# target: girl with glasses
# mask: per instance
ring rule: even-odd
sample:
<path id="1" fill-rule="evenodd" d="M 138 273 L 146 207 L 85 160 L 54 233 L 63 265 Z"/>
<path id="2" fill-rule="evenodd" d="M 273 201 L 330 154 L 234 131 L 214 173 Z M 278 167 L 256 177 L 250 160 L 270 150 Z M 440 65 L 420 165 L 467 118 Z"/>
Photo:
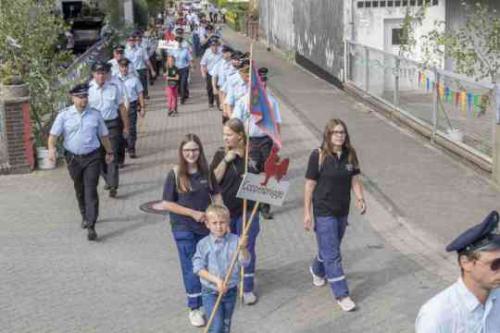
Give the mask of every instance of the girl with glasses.
<path id="1" fill-rule="evenodd" d="M 343 236 L 348 223 L 348 217 L 352 190 L 355 195 L 355 202 L 362 214 L 366 211 L 362 185 L 359 178 L 360 168 L 355 149 L 351 145 L 348 131 L 346 125 L 339 119 L 331 119 L 326 125 L 321 146 L 313 151 L 310 156 L 306 174 L 306 180 L 304 198 L 304 227 L 307 232 L 313 228 L 316 234 L 318 249 L 318 253 L 310 267 L 314 285 L 319 287 L 324 285 L 327 280 L 339 306 L 345 311 L 351 311 L 355 309 L 355 303 L 351 300 L 342 265 L 342 259 L 340 249 Z"/>
<path id="2" fill-rule="evenodd" d="M 189 320 L 192 325 L 198 327 L 205 325 L 205 321 L 202 310 L 201 287 L 199 277 L 193 273 L 192 259 L 195 253 L 198 241 L 210 233 L 205 224 L 206 220 L 205 211 L 211 203 L 222 203 L 218 184 L 208 166 L 201 141 L 196 134 L 187 134 L 180 143 L 178 151 L 178 163 L 169 173 L 165 182 L 163 194 L 163 201 L 153 205 L 153 209 L 169 211 L 173 236 L 177 247 L 183 276 L 183 280 L 187 295 L 187 304 L 189 308 Z"/>

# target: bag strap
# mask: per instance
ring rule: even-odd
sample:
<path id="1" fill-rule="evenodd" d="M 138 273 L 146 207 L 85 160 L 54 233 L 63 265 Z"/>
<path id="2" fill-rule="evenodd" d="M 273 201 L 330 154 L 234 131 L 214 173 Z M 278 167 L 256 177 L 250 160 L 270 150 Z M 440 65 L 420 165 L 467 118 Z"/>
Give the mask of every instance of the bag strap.
<path id="1" fill-rule="evenodd" d="M 324 155 L 321 149 L 322 148 L 317 148 L 318 154 L 318 172 L 322 172 L 321 171 L 323 164 L 325 156 Z"/>

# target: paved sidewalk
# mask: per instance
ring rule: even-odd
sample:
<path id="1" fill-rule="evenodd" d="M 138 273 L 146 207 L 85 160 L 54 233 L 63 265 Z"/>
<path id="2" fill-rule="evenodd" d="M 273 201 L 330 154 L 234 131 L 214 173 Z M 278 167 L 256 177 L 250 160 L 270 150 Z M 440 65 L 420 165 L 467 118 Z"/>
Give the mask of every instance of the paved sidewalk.
<path id="1" fill-rule="evenodd" d="M 370 108 L 343 91 L 311 74 L 299 66 L 286 62 L 278 51 L 268 52 L 262 43 L 254 43 L 254 57 L 258 65 L 270 68 L 270 87 L 316 135 L 319 140 L 325 123 L 331 118 L 338 117 L 346 122 L 354 145 L 358 152 L 366 186 L 375 201 L 369 207 L 368 221 L 402 252 L 412 256 L 418 261 L 450 280 L 455 273 L 455 255 L 446 255 L 443 250 L 446 244 L 466 228 L 481 221 L 493 209 L 500 210 L 500 193 L 486 176 L 475 171 L 433 146 L 429 142 L 407 130 L 399 128 Z M 234 46 L 245 50 L 249 49 L 249 39 L 225 27 L 224 39 Z M 370 207 L 377 206 L 375 214 Z"/>
<path id="2" fill-rule="evenodd" d="M 196 71 L 193 77 L 190 102 L 180 108 L 178 117 L 167 118 L 161 82 L 152 87 L 145 121 L 141 124 L 137 152 L 140 158 L 128 161 L 121 173 L 121 183 L 117 199 L 109 199 L 100 184 L 101 215 L 96 228 L 99 235 L 99 242 L 89 243 L 81 229 L 71 182 L 64 165 L 53 171 L 38 171 L 30 175 L 0 177 L 0 210 L 1 214 L 0 247 L 0 332 L 138 332 L 202 332 L 189 326 L 177 254 L 167 221 L 160 216 L 144 214 L 136 208 L 143 202 L 160 198 L 166 173 L 176 160 L 178 141 L 187 132 L 197 133 L 203 139 L 209 160 L 222 141 L 219 111 L 208 111 L 203 82 Z M 414 319 L 420 305 L 434 293 L 445 286 L 446 282 L 399 251 L 382 237 L 365 218 L 353 211 L 343 250 L 345 267 L 353 297 L 360 307 L 359 311 L 347 314 L 340 311 L 333 301 L 328 287 L 314 288 L 307 268 L 315 252 L 315 241 L 313 235 L 302 230 L 302 195 L 305 167 L 309 153 L 319 143 L 316 133 L 305 126 L 300 115 L 283 106 L 284 156 L 289 156 L 292 161 L 289 177 L 292 183 L 285 205 L 275 209 L 276 219 L 263 222 L 258 246 L 257 293 L 261 296 L 257 305 L 250 307 L 237 306 L 234 318 L 233 332 L 412 332 Z M 283 89 L 291 83 L 285 69 L 299 82 L 311 80 L 311 87 L 324 84 L 293 66 L 279 63 L 279 58 L 266 58 L 274 62 L 270 66 L 275 87 Z M 367 150 L 361 143 L 361 127 L 352 125 L 353 136 L 360 147 L 363 169 L 371 178 L 372 167 Z M 321 108 L 322 97 L 315 102 L 303 94 L 304 101 L 310 103 L 312 112 Z M 370 205 L 370 214 L 384 214 L 383 208 Z M 333 89 L 327 85 L 322 89 L 322 96 L 330 97 Z M 333 91 L 343 102 L 342 92 Z M 355 119 L 348 118 L 348 123 L 354 125 Z M 377 119 L 384 128 L 392 129 Z"/>

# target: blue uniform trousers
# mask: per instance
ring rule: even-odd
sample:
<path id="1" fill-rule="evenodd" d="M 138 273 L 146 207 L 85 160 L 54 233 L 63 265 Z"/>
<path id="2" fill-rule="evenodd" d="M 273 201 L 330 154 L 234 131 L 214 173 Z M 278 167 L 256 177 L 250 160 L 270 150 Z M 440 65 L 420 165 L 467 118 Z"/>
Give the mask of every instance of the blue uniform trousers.
<path id="1" fill-rule="evenodd" d="M 256 240 L 260 230 L 260 224 L 258 214 L 256 214 L 251 225 L 248 236 L 248 244 L 247 248 L 251 256 L 250 262 L 248 266 L 244 268 L 244 272 L 243 289 L 244 292 L 249 292 L 253 291 L 254 287 L 254 279 L 256 263 L 256 253 L 255 248 L 256 244 Z M 231 232 L 240 236 L 243 231 L 242 220 L 242 215 L 231 219 L 231 224 L 230 226 Z M 250 213 L 247 213 L 248 217 L 250 216 Z"/>
<path id="2" fill-rule="evenodd" d="M 222 298 L 220 304 L 210 327 L 208 331 L 210 333 L 230 333 L 231 320 L 234 310 L 237 298 L 237 288 L 230 288 L 227 292 Z M 216 301 L 218 297 L 218 293 L 214 291 L 207 289 L 203 289 L 203 305 L 207 318 L 211 314 L 215 305 Z"/>
<path id="3" fill-rule="evenodd" d="M 315 231 L 317 240 L 318 254 L 314 259 L 312 265 L 312 270 L 315 275 L 326 278 L 336 299 L 339 299 L 349 295 L 349 292 L 342 265 L 342 260 L 340 248 L 342 239 L 348 222 L 347 216 L 339 218 L 331 216 L 315 216 Z"/>
<path id="4" fill-rule="evenodd" d="M 193 34 L 192 39 L 193 43 L 194 51 L 196 57 L 200 57 L 202 56 L 201 51 L 201 46 L 200 39 L 198 34 Z"/>
<path id="5" fill-rule="evenodd" d="M 201 282 L 199 278 L 193 271 L 192 259 L 196 251 L 197 242 L 206 236 L 187 231 L 173 231 L 173 235 L 177 246 L 182 272 L 183 280 L 187 296 L 187 306 L 191 309 L 196 309 L 202 306 Z"/>

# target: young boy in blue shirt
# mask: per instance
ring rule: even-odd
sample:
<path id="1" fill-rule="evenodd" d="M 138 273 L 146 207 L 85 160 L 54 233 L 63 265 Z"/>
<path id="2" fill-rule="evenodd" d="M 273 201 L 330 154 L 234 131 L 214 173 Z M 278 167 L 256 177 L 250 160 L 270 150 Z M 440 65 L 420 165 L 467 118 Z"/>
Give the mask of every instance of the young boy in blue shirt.
<path id="1" fill-rule="evenodd" d="M 230 215 L 228 210 L 225 206 L 219 205 L 210 205 L 206 211 L 207 226 L 211 234 L 199 241 L 196 252 L 193 258 L 193 270 L 200 278 L 202 286 L 202 296 L 204 309 L 207 316 L 211 314 L 220 293 L 224 295 L 215 315 L 209 331 L 215 333 L 230 333 L 231 320 L 237 297 L 237 288 L 239 281 L 239 274 L 241 266 L 247 267 L 250 262 L 250 255 L 247 249 L 247 236 L 240 238 L 236 235 L 229 232 L 229 227 Z M 239 256 L 227 285 L 223 282 L 229 269 L 233 255 L 239 249 L 240 251 Z"/>

